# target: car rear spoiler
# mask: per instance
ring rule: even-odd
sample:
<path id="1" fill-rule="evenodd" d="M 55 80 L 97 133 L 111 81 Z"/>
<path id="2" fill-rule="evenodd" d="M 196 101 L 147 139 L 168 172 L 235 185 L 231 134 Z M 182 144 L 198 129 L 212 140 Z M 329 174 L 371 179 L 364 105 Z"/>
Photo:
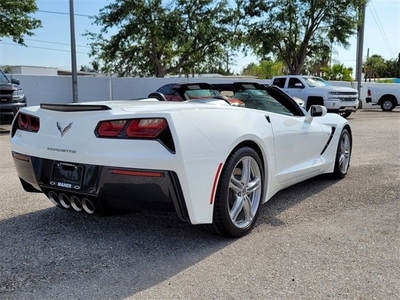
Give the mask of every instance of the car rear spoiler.
<path id="1" fill-rule="evenodd" d="M 39 106 L 43 109 L 58 111 L 64 112 L 68 112 L 89 111 L 96 111 L 107 110 L 111 110 L 110 106 L 93 104 L 94 105 L 86 104 L 73 103 L 63 104 L 57 104 L 43 103 Z"/>

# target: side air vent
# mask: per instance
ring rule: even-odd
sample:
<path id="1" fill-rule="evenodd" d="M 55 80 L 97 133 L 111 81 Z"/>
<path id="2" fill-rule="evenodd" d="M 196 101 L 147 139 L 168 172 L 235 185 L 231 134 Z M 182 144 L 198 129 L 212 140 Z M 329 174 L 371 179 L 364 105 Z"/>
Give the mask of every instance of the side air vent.
<path id="1" fill-rule="evenodd" d="M 331 131 L 330 137 L 329 138 L 325 146 L 320 155 L 321 155 L 325 152 L 331 141 L 334 135 L 336 128 L 332 126 Z"/>

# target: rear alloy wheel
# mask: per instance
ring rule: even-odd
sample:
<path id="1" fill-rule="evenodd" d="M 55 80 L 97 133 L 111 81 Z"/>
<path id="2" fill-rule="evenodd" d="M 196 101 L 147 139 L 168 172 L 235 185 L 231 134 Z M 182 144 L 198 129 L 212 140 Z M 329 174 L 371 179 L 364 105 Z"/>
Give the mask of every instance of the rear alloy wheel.
<path id="1" fill-rule="evenodd" d="M 236 150 L 228 159 L 222 171 L 216 192 L 214 210 L 213 223 L 209 228 L 214 232 L 227 237 L 238 237 L 244 235 L 250 231 L 254 225 L 259 215 L 259 210 L 264 192 L 264 173 L 261 161 L 257 153 L 251 147 L 243 147 Z"/>
<path id="2" fill-rule="evenodd" d="M 335 163 L 334 176 L 337 178 L 343 178 L 346 176 L 350 163 L 352 145 L 352 141 L 351 136 L 348 130 L 347 129 L 343 129 L 338 144 L 336 158 Z"/>
<path id="3" fill-rule="evenodd" d="M 385 98 L 381 100 L 381 109 L 384 111 L 391 111 L 395 108 L 395 104 L 393 99 L 389 98 Z"/>

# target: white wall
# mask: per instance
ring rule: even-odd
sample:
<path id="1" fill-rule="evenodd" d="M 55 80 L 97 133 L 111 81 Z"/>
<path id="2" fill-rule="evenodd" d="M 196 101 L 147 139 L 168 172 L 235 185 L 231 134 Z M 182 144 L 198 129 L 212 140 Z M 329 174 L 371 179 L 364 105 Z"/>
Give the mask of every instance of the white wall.
<path id="1" fill-rule="evenodd" d="M 192 77 L 186 78 L 156 78 L 104 77 L 78 77 L 78 102 L 93 101 L 131 99 L 147 97 L 149 93 L 153 92 L 163 85 L 169 83 L 202 82 L 216 83 L 238 81 L 254 81 L 265 84 L 270 82 L 270 80 L 259 80 L 244 78 L 231 78 L 227 77 L 223 78 Z M 72 102 L 72 80 L 70 76 L 48 76 L 26 75 L 16 75 L 12 77 L 19 79 L 27 97 L 27 102 L 28 106 L 37 105 L 41 103 L 68 103 Z M 370 83 L 362 82 L 360 97 L 363 102 L 363 108 L 371 108 L 371 104 L 366 104 L 365 101 L 368 86 L 383 85 L 379 83 Z M 341 82 L 334 81 L 330 84 L 340 86 L 351 86 L 357 89 L 357 83 Z"/>

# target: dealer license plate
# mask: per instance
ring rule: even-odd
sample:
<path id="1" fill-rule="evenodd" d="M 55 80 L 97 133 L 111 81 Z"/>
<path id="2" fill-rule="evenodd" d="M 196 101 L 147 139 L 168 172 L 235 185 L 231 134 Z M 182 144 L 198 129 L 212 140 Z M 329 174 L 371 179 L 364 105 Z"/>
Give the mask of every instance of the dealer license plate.
<path id="1" fill-rule="evenodd" d="M 49 184 L 59 187 L 73 189 L 77 190 L 81 189 L 84 169 L 84 167 L 80 165 L 65 163 L 58 162 L 53 164 L 53 168 L 52 179 Z"/>

